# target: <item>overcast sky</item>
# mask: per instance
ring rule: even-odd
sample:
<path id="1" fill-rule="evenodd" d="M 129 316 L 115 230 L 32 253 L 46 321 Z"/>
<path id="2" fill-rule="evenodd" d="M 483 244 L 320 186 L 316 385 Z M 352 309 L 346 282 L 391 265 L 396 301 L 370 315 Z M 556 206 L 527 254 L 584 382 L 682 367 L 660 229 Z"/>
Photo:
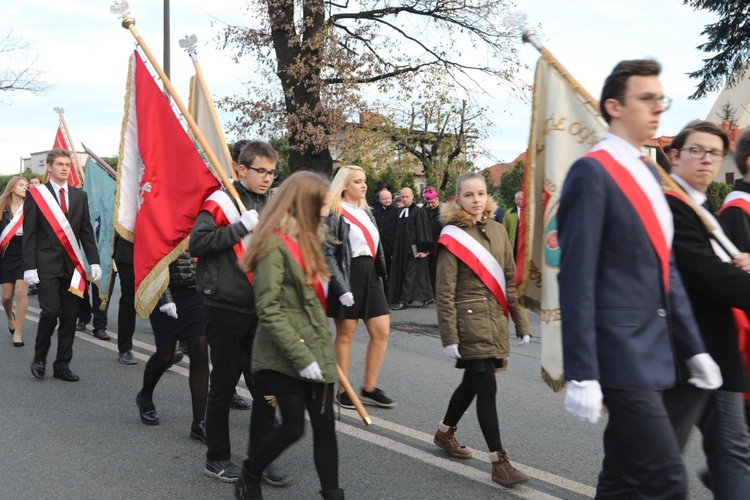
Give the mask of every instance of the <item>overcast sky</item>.
<path id="1" fill-rule="evenodd" d="M 118 153 L 128 59 L 134 47 L 134 39 L 109 11 L 112 2 L 107 0 L 77 0 L 73 2 L 54 0 L 24 0 L 20 2 L 3 1 L 0 10 L 4 31 L 8 26 L 33 44 L 39 56 L 36 66 L 45 71 L 43 79 L 52 86 L 45 95 L 35 96 L 21 93 L 2 97 L 11 102 L 0 105 L 0 173 L 18 172 L 20 158 L 51 148 L 58 121 L 54 107 L 63 107 L 70 132 L 78 149 L 82 141 L 101 156 L 112 156 Z M 700 101 L 687 101 L 696 84 L 685 73 L 699 69 L 705 55 L 695 48 L 705 40 L 700 34 L 705 25 L 716 20 L 713 15 L 683 7 L 681 0 L 609 0 L 605 2 L 541 0 L 518 0 L 518 10 L 527 14 L 529 25 L 537 26 L 538 38 L 588 91 L 598 98 L 603 80 L 618 60 L 648 57 L 657 58 L 663 65 L 662 83 L 666 94 L 674 99 L 672 107 L 663 117 L 659 133 L 672 136 L 691 119 L 706 117 L 716 97 L 714 93 Z M 183 100 L 187 103 L 189 77 L 194 71 L 190 59 L 178 45 L 178 39 L 194 33 L 199 39 L 198 56 L 210 90 L 216 96 L 228 95 L 242 90 L 241 82 L 253 77 L 251 64 L 238 65 L 217 49 L 213 39 L 220 29 L 211 21 L 247 23 L 243 0 L 173 0 L 171 16 L 171 64 L 172 82 Z M 476 159 L 479 166 L 486 167 L 497 161 L 510 161 L 525 149 L 528 141 L 531 103 L 509 98 L 503 87 L 487 86 L 494 95 L 481 99 L 482 104 L 490 106 L 493 126 L 482 146 L 487 152 Z M 131 0 L 130 9 L 142 37 L 160 61 L 162 56 L 162 0 Z M 536 49 L 519 41 L 521 56 L 532 68 L 538 56 Z M 530 72 L 521 76 L 530 82 L 534 74 Z M 222 115 L 224 122 L 231 117 Z"/>

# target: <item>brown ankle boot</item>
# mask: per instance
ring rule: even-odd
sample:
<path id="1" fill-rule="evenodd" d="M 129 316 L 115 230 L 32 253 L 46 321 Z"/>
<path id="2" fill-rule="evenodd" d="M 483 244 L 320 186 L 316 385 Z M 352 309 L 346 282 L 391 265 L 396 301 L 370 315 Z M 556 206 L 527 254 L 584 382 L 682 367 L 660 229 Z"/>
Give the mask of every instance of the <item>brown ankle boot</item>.
<path id="1" fill-rule="evenodd" d="M 510 462 L 506 451 L 494 452 L 489 454 L 492 465 L 492 481 L 507 487 L 511 487 L 525 482 L 530 479 L 528 475 L 514 468 Z"/>
<path id="2" fill-rule="evenodd" d="M 450 427 L 441 422 L 439 425 L 434 438 L 434 444 L 441 448 L 453 457 L 461 459 L 468 459 L 472 458 L 472 453 L 463 446 L 458 443 L 454 435 L 457 427 Z"/>

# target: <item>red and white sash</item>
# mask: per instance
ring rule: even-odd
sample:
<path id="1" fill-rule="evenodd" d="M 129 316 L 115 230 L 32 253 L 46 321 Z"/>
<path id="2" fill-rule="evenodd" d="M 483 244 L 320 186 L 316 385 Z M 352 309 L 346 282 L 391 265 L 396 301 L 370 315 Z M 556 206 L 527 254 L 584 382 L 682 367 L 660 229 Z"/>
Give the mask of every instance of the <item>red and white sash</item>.
<path id="1" fill-rule="evenodd" d="M 742 209 L 746 214 L 750 215 L 750 194 L 745 192 L 739 191 L 733 191 L 728 194 L 724 200 L 724 202 L 719 210 L 719 213 L 723 212 L 726 208 L 735 207 Z"/>
<path id="2" fill-rule="evenodd" d="M 651 202 L 639 184 L 628 170 L 619 163 L 604 149 L 589 152 L 586 156 L 597 160 L 609 174 L 635 209 L 661 264 L 662 275 L 666 293 L 669 291 L 670 255 L 671 251 L 657 215 Z"/>
<path id="3" fill-rule="evenodd" d="M 32 187 L 28 192 L 34 199 L 42 214 L 50 225 L 74 266 L 74 270 L 69 290 L 72 294 L 82 297 L 86 289 L 86 278 L 80 246 L 67 218 L 64 214 L 55 197 L 45 185 Z"/>
<path id="4" fill-rule="evenodd" d="M 298 243 L 294 240 L 290 238 L 285 234 L 277 230 L 275 233 L 280 237 L 295 260 L 304 272 L 305 270 L 304 260 Z M 325 312 L 327 309 L 327 294 L 328 290 L 326 285 L 318 279 L 313 286 L 314 289 Z"/>
<path id="5" fill-rule="evenodd" d="M 495 297 L 502 308 L 507 318 L 508 315 L 508 305 L 506 291 L 506 284 L 504 270 L 491 253 L 468 233 L 457 226 L 447 224 L 442 230 L 437 244 L 443 245 L 447 250 L 470 268 Z"/>
<path id="6" fill-rule="evenodd" d="M 369 248 L 370 248 L 371 254 L 374 261 L 376 258 L 376 249 L 373 237 L 368 228 L 355 216 L 348 211 L 342 205 L 341 210 L 341 214 L 352 224 L 359 228 L 362 232 Z"/>
<path id="7" fill-rule="evenodd" d="M 205 200 L 201 209 L 211 214 L 215 222 L 218 227 L 224 227 L 240 221 L 240 213 L 230 197 L 224 190 L 218 190 L 213 193 Z M 233 249 L 237 257 L 238 261 L 240 261 L 249 243 L 252 232 L 250 233 L 234 245 Z M 252 273 L 246 273 L 248 279 L 252 285 Z"/>
<path id="8" fill-rule="evenodd" d="M 23 220 L 23 205 L 21 205 L 14 214 L 10 222 L 0 234 L 0 253 L 4 252 L 11 240 L 22 226 Z"/>

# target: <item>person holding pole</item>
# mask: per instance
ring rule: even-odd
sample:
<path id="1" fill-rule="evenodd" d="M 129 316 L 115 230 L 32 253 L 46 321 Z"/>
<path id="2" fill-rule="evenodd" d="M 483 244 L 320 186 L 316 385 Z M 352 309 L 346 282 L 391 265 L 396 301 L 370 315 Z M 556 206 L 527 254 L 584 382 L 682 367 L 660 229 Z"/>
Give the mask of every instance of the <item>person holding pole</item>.
<path id="1" fill-rule="evenodd" d="M 561 252 L 559 280 L 564 370 L 567 383 L 565 409 L 584 422 L 596 423 L 600 417 L 603 402 L 610 412 L 603 438 L 604 458 L 597 486 L 597 498 L 686 498 L 686 477 L 678 441 L 663 394 L 676 383 L 680 362 L 686 363 L 688 382 L 701 389 L 714 389 L 722 385 L 720 371 L 703 344 L 671 251 L 675 225 L 655 168 L 645 162 L 641 150 L 644 142 L 654 136 L 662 114 L 672 101 L 664 95 L 659 79 L 660 65 L 654 60 L 620 61 L 604 82 L 599 108 L 611 131 L 592 151 L 571 166 L 563 186 L 558 213 L 558 235 Z"/>
<path id="2" fill-rule="evenodd" d="M 205 474 L 227 482 L 235 482 L 241 470 L 231 459 L 229 432 L 229 417 L 230 403 L 240 376 L 244 374 L 245 381 L 253 397 L 249 450 L 253 450 L 261 438 L 272 430 L 276 412 L 257 391 L 253 382 L 251 366 L 253 343 L 258 322 L 251 277 L 240 270 L 239 259 L 244 252 L 249 238 L 269 198 L 267 193 L 276 174 L 277 152 L 265 142 L 251 141 L 242 148 L 237 168 L 240 180 L 233 183 L 246 210 L 241 213 L 237 204 L 222 190 L 217 191 L 208 198 L 197 218 L 190 237 L 189 250 L 191 255 L 198 258 L 196 280 L 205 302 L 206 328 L 212 366 L 206 413 L 206 431 L 207 445 Z M 270 484 L 283 485 L 291 480 L 287 473 L 274 464 L 269 464 L 263 475 Z"/>
<path id="3" fill-rule="evenodd" d="M 325 500 L 344 500 L 344 491 L 339 488 L 338 453 L 333 406 L 334 386 L 338 379 L 336 360 L 326 320 L 326 294 L 323 284 L 331 276 L 322 251 L 321 218 L 328 214 L 325 203 L 328 192 L 328 182 L 317 174 L 301 170 L 289 177 L 282 185 L 261 216 L 248 249 L 242 259 L 243 270 L 252 273 L 258 322 L 251 368 L 256 378 L 256 389 L 260 394 L 253 405 L 253 419 L 260 399 L 270 401 L 281 410 L 282 424 L 264 436 L 256 446 L 250 449 L 243 464 L 241 478 L 235 483 L 235 496 L 239 499 L 262 499 L 261 474 L 274 459 L 304 434 L 306 408 L 314 434 L 313 445 L 314 461 L 322 489 L 320 493 Z"/>
<path id="4" fill-rule="evenodd" d="M 386 265 L 379 234 L 375 220 L 366 203 L 367 184 L 364 170 L 358 166 L 342 166 L 333 179 L 327 203 L 328 213 L 324 221 L 330 236 L 324 243 L 325 257 L 331 272 L 330 295 L 328 303 L 328 316 L 333 318 L 336 329 L 334 344 L 339 366 L 348 378 L 352 341 L 360 318 L 364 321 L 370 338 L 366 353 L 364 382 L 360 394 L 363 401 L 384 408 L 393 408 L 397 404 L 377 387 L 377 378 L 386 352 L 390 326 L 390 313 L 383 286 L 387 282 Z M 336 400 L 342 408 L 354 409 L 353 403 L 341 387 Z"/>

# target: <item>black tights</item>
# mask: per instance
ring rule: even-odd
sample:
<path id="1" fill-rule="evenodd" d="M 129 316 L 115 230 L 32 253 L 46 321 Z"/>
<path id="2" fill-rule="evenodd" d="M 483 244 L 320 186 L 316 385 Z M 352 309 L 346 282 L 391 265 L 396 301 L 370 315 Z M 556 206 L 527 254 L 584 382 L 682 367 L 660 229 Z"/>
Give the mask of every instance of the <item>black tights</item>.
<path id="1" fill-rule="evenodd" d="M 209 375 L 207 343 L 205 335 L 187 338 L 187 344 L 190 355 L 189 370 L 189 383 L 192 401 L 193 426 L 197 426 L 205 417 Z M 176 341 L 163 345 L 157 346 L 156 351 L 149 359 L 144 370 L 143 386 L 141 392 L 141 400 L 146 401 L 151 401 L 153 397 L 153 392 L 164 371 L 171 365 L 176 345 Z"/>
<path id="2" fill-rule="evenodd" d="M 334 490 L 339 488 L 338 467 L 338 451 L 333 406 L 334 384 L 325 384 L 299 381 L 300 391 L 295 395 L 276 396 L 282 419 L 282 424 L 264 436 L 255 450 L 253 456 L 245 461 L 245 468 L 250 475 L 260 477 L 263 470 L 287 448 L 303 436 L 305 424 L 304 415 L 305 407 L 308 412 L 313 433 L 313 442 L 314 462 L 319 477 L 322 490 Z"/>
<path id="3" fill-rule="evenodd" d="M 443 422 L 447 426 L 453 427 L 457 425 L 460 419 L 468 408 L 476 395 L 477 401 L 476 406 L 478 421 L 485 440 L 490 452 L 503 451 L 500 435 L 496 404 L 496 382 L 495 373 L 491 371 L 485 372 L 474 372 L 466 370 L 461 383 L 456 389 L 451 398 Z"/>

